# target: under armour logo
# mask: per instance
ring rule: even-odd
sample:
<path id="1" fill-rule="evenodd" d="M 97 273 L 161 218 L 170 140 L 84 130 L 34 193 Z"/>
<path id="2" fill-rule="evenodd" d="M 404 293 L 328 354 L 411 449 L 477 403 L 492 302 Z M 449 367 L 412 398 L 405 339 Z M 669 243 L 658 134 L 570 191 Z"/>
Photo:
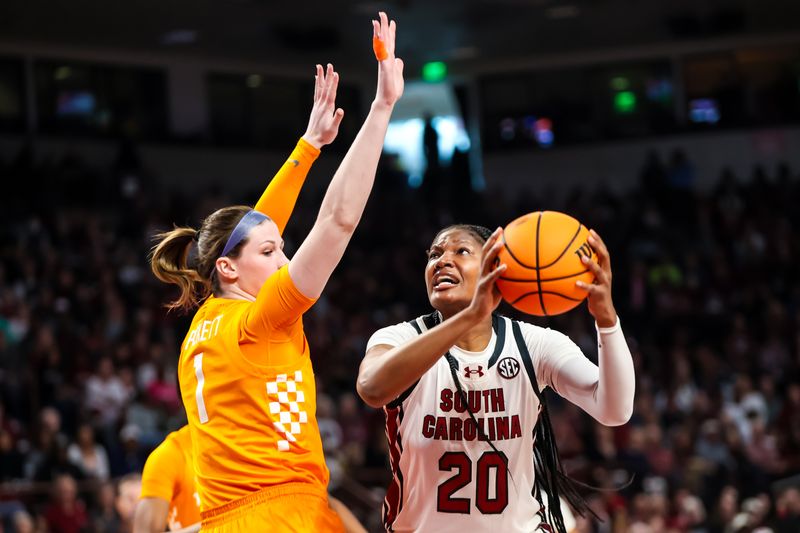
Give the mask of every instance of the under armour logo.
<path id="1" fill-rule="evenodd" d="M 473 374 L 478 374 L 479 378 L 484 376 L 483 367 L 479 365 L 477 368 L 477 370 L 473 370 L 469 367 L 465 367 L 464 372 L 465 370 L 465 378 L 471 379 Z"/>

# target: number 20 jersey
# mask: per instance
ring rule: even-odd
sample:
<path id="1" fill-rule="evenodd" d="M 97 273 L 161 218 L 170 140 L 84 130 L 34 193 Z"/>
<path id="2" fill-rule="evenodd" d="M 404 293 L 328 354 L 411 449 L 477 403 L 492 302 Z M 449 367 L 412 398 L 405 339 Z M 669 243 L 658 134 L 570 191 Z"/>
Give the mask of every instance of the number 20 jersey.
<path id="1" fill-rule="evenodd" d="M 388 531 L 497 531 L 509 532 L 536 531 L 542 523 L 542 508 L 531 492 L 534 485 L 534 431 L 539 415 L 539 401 L 532 386 L 518 342 L 512 332 L 512 321 L 506 317 L 494 316 L 492 337 L 486 349 L 479 353 L 450 348 L 454 368 L 475 421 L 470 415 L 454 381 L 450 363 L 444 355 L 408 390 L 384 408 L 393 479 L 388 489 L 383 508 L 384 525 Z M 525 343 L 541 390 L 549 383 L 551 372 L 572 355 L 582 355 L 578 347 L 561 333 L 524 323 L 518 323 L 522 333 L 520 340 Z M 396 346 L 409 341 L 435 324 L 430 315 L 378 330 L 369 341 L 368 348 L 381 344 Z M 507 464 L 481 436 L 491 440 L 498 451 L 507 458 Z"/>

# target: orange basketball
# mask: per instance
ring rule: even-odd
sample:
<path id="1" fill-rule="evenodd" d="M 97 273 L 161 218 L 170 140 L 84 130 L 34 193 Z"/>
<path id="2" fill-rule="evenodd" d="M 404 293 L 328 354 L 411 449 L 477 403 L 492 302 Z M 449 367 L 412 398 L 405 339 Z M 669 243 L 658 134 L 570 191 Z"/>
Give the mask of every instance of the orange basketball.
<path id="1" fill-rule="evenodd" d="M 499 255 L 500 262 L 507 264 L 507 270 L 496 283 L 504 299 L 518 310 L 537 316 L 550 316 L 563 313 L 575 307 L 586 298 L 587 292 L 575 286 L 576 281 L 592 283 L 595 275 L 581 261 L 581 256 L 593 257 L 594 253 L 587 241 L 589 230 L 571 216 L 556 211 L 532 212 L 514 220 L 504 230 L 504 246 Z"/>

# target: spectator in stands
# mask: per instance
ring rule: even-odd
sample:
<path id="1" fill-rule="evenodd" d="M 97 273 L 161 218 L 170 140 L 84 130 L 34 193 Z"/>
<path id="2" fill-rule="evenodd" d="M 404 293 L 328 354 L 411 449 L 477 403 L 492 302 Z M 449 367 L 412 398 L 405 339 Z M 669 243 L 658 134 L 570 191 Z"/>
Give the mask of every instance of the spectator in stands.
<path id="1" fill-rule="evenodd" d="M 105 449 L 99 444 L 95 442 L 95 437 L 93 427 L 88 423 L 82 423 L 78 429 L 76 442 L 71 444 L 67 451 L 67 455 L 71 463 L 79 468 L 85 477 L 101 480 L 105 480 L 109 478 L 109 464 L 107 455 Z"/>
<path id="2" fill-rule="evenodd" d="M 115 374 L 114 363 L 110 357 L 104 357 L 99 360 L 97 374 L 91 376 L 86 382 L 85 397 L 85 404 L 90 411 L 98 413 L 102 424 L 109 428 L 117 424 L 125 404 L 130 398 L 121 379 Z"/>
<path id="3" fill-rule="evenodd" d="M 46 521 L 51 533 L 80 533 L 88 523 L 88 519 L 84 502 L 78 498 L 76 481 L 70 476 L 65 474 L 56 478 L 54 483 L 52 501 L 45 513 Z"/>

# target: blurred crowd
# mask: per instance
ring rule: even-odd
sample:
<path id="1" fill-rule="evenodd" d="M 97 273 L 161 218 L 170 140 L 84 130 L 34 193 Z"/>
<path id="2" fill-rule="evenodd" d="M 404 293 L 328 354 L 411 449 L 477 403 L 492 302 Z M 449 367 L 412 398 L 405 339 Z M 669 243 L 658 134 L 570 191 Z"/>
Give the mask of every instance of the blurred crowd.
<path id="1" fill-rule="evenodd" d="M 621 193 L 600 183 L 571 191 L 557 201 L 537 187 L 533 171 L 530 189 L 521 194 L 471 191 L 466 154 L 456 154 L 451 165 L 428 172 L 421 188 L 411 189 L 395 158 L 386 155 L 380 164 L 376 189 L 352 244 L 325 292 L 305 321 L 319 388 L 317 413 L 332 476 L 331 489 L 373 529 L 379 528 L 379 502 L 389 478 L 382 413 L 364 406 L 354 393 L 356 372 L 368 338 L 376 329 L 429 312 L 423 278 L 424 252 L 438 228 L 456 221 L 496 227 L 532 210 L 564 210 L 600 232 L 612 253 L 615 302 L 636 361 L 637 391 L 633 420 L 621 428 L 604 428 L 574 407 L 550 394 L 558 446 L 571 476 L 595 488 L 585 492 L 603 522 L 577 519 L 577 532 L 800 532 L 800 282 L 797 277 L 800 241 L 793 229 L 800 226 L 800 178 L 789 168 L 721 169 L 713 189 L 699 191 L 692 162 L 679 152 L 646 156 L 637 185 Z M 99 168 L 74 156 L 49 160 L 26 145 L 13 160 L 0 162 L 5 190 L 0 203 L 0 531 L 102 532 L 128 530 L 143 461 L 166 434 L 185 423 L 175 372 L 178 349 L 191 317 L 165 312 L 163 306 L 176 292 L 153 279 L 146 260 L 155 233 L 176 223 L 196 225 L 215 208 L 236 203 L 252 204 L 262 191 L 234 197 L 223 190 L 165 190 L 126 144 L 111 168 Z M 595 334 L 590 316 L 583 306 L 558 318 L 526 320 L 564 331 L 596 361 Z M 313 223 L 323 189 L 304 191 L 285 235 L 290 256 Z M 521 318 L 507 305 L 499 311 Z M 310 180 L 327 180 L 312 169 Z"/>

